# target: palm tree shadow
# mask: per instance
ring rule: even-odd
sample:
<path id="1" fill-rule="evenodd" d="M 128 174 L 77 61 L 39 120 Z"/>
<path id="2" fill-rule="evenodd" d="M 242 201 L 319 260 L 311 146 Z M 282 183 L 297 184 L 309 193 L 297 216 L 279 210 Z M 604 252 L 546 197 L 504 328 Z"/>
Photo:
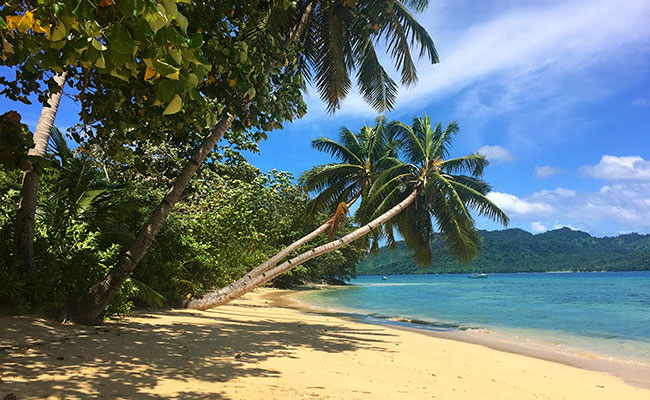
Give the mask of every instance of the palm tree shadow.
<path id="1" fill-rule="evenodd" d="M 279 377 L 283 372 L 259 367 L 260 362 L 273 357 L 294 357 L 293 350 L 301 348 L 330 353 L 353 351 L 360 349 L 383 349 L 377 346 L 388 338 L 375 327 L 357 329 L 315 322 L 301 322 L 293 318 L 266 320 L 252 320 L 232 307 L 223 307 L 217 312 L 198 312 L 170 311 L 145 314 L 136 319 L 110 323 L 102 327 L 90 328 L 71 326 L 60 326 L 53 322 L 35 318 L 15 317 L 0 318 L 5 334 L 0 339 L 0 358 L 5 382 L 0 384 L 0 397 L 12 391 L 19 398 L 46 398 L 52 395 L 62 398 L 102 399 L 109 398 L 142 398 L 161 399 L 171 397 L 167 389 L 160 389 L 162 384 L 172 381 L 176 388 L 173 397 L 200 399 L 227 398 L 217 391 L 206 393 L 206 385 L 216 382 L 225 382 L 241 377 Z M 157 394 L 167 390 L 167 394 Z"/>

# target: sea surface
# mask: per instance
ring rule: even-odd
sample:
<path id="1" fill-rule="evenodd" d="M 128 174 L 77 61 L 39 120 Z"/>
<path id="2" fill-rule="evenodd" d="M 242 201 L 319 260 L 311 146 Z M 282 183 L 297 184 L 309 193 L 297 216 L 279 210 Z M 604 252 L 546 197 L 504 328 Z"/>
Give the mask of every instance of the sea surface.
<path id="1" fill-rule="evenodd" d="M 387 276 L 386 281 L 380 276 L 363 276 L 351 281 L 351 285 L 341 289 L 309 291 L 300 296 L 300 301 L 311 305 L 350 313 L 356 317 L 376 322 L 402 324 L 435 331 L 463 331 L 494 332 L 518 338 L 531 339 L 554 346 L 581 351 L 595 356 L 633 362 L 650 363 L 650 271 L 636 272 L 545 273 L 491 274 L 486 279 L 469 279 L 465 274 L 416 275 Z"/>

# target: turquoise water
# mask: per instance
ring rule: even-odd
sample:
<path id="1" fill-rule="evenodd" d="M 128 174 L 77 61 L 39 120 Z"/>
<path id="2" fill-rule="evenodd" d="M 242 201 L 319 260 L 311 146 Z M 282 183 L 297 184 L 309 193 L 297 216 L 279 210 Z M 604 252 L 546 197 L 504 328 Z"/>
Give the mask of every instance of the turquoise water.
<path id="1" fill-rule="evenodd" d="M 605 356 L 650 363 L 650 271 L 639 272 L 545 273 L 492 274 L 486 279 L 468 279 L 466 275 L 424 275 L 390 276 L 384 281 L 381 276 L 365 276 L 351 281 L 352 286 L 338 290 L 311 291 L 302 296 L 301 300 L 309 304 L 356 313 L 365 318 L 383 320 L 416 320 L 423 329 L 448 330 L 474 328 L 494 331 L 566 346 Z"/>

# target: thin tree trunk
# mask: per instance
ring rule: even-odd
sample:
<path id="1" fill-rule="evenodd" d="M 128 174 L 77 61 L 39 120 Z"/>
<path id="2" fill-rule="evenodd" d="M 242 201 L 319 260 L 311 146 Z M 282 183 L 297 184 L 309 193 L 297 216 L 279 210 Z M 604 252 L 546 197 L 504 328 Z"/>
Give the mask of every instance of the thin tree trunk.
<path id="1" fill-rule="evenodd" d="M 163 200 L 153 213 L 145 227 L 140 231 L 134 243 L 128 251 L 122 254 L 116 266 L 112 268 L 104 279 L 83 295 L 69 300 L 62 310 L 60 317 L 61 321 L 71 321 L 83 324 L 95 324 L 100 322 L 105 308 L 117 293 L 121 286 L 144 256 L 174 206 L 179 199 L 188 183 L 212 149 L 229 128 L 234 117 L 230 116 L 219 121 L 213 131 L 194 152 L 189 162 L 184 168 Z M 306 7 L 299 21 L 283 44 L 286 49 L 303 34 L 315 4 L 312 0 Z"/>
<path id="2" fill-rule="evenodd" d="M 209 297 L 219 298 L 224 294 L 229 293 L 241 285 L 241 282 L 244 282 L 252 280 L 269 270 L 275 267 L 277 263 L 283 259 L 289 254 L 329 230 L 333 221 L 333 216 L 316 229 L 303 237 L 287 246 L 278 253 L 254 269 L 250 271 L 237 281 L 233 282 L 227 286 L 205 294 L 202 298 Z M 348 207 L 354 203 L 360 197 L 361 191 L 349 202 Z M 185 305 L 191 304 L 193 300 L 188 300 Z"/>
<path id="3" fill-rule="evenodd" d="M 79 297 L 71 299 L 64 308 L 60 317 L 64 321 L 71 321 L 84 324 L 95 324 L 101 321 L 104 309 L 117 293 L 122 285 L 145 254 L 174 206 L 179 200 L 187 185 L 201 164 L 224 134 L 230 127 L 234 118 L 231 114 L 220 120 L 212 131 L 194 152 L 172 186 L 159 205 L 153 212 L 148 222 L 141 230 L 129 250 L 122 254 L 116 266 L 112 268 L 104 279 L 93 287 L 90 291 Z"/>
<path id="4" fill-rule="evenodd" d="M 14 231 L 14 261 L 19 267 L 22 272 L 33 272 L 37 269 L 35 261 L 33 245 L 38 188 L 40 179 L 38 169 L 33 168 L 24 172 L 22 182 L 21 195 L 16 216 Z M 44 106 L 35 130 L 33 138 L 35 146 L 28 151 L 29 156 L 45 157 L 47 147 L 58 109 L 67 73 L 55 74 L 54 79 L 58 86 L 58 90 L 50 94 L 48 101 L 48 106 Z"/>
<path id="5" fill-rule="evenodd" d="M 229 286 L 230 290 L 224 290 L 210 293 L 199 299 L 195 299 L 188 302 L 185 307 L 189 308 L 203 310 L 219 306 L 239 297 L 252 290 L 264 284 L 283 273 L 317 256 L 336 250 L 369 233 L 394 217 L 414 201 L 419 193 L 419 189 L 415 189 L 410 195 L 397 205 L 377 218 L 347 235 L 341 238 L 317 247 L 301 254 L 287 261 L 268 271 L 248 280 L 241 279 Z"/>

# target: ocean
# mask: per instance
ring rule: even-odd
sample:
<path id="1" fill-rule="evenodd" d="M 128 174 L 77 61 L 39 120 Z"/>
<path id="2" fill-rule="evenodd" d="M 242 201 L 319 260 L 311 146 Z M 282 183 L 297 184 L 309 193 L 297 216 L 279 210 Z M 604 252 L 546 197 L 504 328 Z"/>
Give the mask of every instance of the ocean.
<path id="1" fill-rule="evenodd" d="M 351 281 L 351 285 L 340 289 L 307 291 L 299 297 L 301 302 L 322 308 L 344 312 L 369 322 L 399 324 L 434 331 L 461 331 L 492 332 L 518 339 L 525 339 L 593 356 L 650 364 L 650 271 L 637 272 L 541 273 L 491 274 L 485 279 L 469 279 L 465 274 L 416 275 L 388 276 L 385 281 L 381 276 L 362 276 Z"/>

